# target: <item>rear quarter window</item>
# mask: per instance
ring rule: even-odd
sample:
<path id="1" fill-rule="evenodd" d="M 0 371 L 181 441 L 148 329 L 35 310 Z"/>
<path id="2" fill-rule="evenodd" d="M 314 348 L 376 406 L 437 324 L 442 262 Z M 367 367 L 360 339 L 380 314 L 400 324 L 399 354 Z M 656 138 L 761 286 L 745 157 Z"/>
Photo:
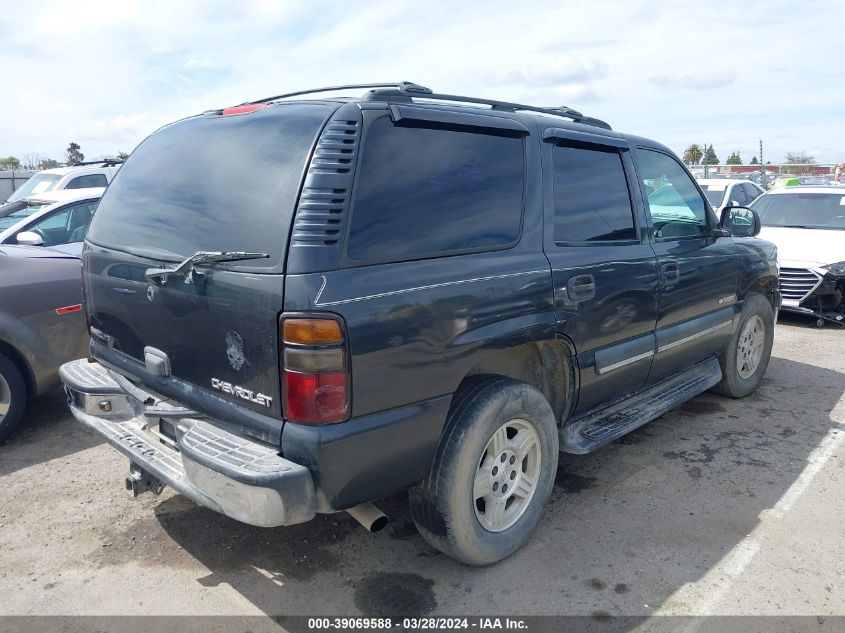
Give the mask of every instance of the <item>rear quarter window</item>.
<path id="1" fill-rule="evenodd" d="M 461 130 L 395 126 L 387 116 L 372 122 L 364 140 L 346 253 L 350 260 L 390 260 L 415 259 L 469 251 L 509 247 L 517 241 L 521 229 L 524 182 L 524 150 L 521 136 L 480 133 Z"/>
<path id="2" fill-rule="evenodd" d="M 70 189 L 92 188 L 99 187 L 106 187 L 108 184 L 105 174 L 91 174 L 89 175 L 79 176 L 70 180 L 65 188 Z"/>

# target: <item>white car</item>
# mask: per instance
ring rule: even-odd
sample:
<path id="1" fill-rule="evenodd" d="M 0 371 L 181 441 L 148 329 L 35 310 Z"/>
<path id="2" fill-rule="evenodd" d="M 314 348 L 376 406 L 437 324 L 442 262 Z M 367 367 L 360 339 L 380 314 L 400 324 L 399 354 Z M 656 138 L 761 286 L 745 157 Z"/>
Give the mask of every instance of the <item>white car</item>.
<path id="1" fill-rule="evenodd" d="M 101 161 L 94 163 L 87 163 L 75 166 L 50 169 L 38 172 L 30 178 L 7 199 L 4 204 L 21 201 L 33 195 L 68 189 L 81 189 L 105 187 L 109 184 L 120 167 L 121 163 L 117 161 Z"/>
<path id="2" fill-rule="evenodd" d="M 94 188 L 63 190 L 34 195 L 25 199 L 26 206 L 0 219 L 0 245 L 60 246 L 67 245 L 74 254 L 81 253 L 81 247 L 97 205 L 105 189 L 101 187 Z"/>
<path id="3" fill-rule="evenodd" d="M 749 180 L 737 179 L 699 179 L 698 182 L 711 204 L 718 214 L 727 206 L 747 206 L 766 191 L 755 183 Z"/>
<path id="4" fill-rule="evenodd" d="M 829 320 L 845 324 L 845 189 L 840 186 L 794 186 L 771 190 L 757 199 L 751 207 L 759 214 L 763 227 L 758 237 L 771 241 L 777 246 L 780 267 L 779 284 L 783 302 L 782 309 L 810 314 L 816 317 L 818 326 Z"/>

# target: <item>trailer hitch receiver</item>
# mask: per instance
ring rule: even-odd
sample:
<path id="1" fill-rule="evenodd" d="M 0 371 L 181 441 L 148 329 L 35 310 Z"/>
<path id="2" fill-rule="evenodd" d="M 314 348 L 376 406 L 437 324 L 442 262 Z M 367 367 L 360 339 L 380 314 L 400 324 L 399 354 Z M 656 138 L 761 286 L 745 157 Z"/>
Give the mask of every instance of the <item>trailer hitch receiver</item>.
<path id="1" fill-rule="evenodd" d="M 126 489 L 132 492 L 134 498 L 146 492 L 152 492 L 158 495 L 164 490 L 165 484 L 134 462 L 130 462 L 130 469 L 125 479 Z"/>

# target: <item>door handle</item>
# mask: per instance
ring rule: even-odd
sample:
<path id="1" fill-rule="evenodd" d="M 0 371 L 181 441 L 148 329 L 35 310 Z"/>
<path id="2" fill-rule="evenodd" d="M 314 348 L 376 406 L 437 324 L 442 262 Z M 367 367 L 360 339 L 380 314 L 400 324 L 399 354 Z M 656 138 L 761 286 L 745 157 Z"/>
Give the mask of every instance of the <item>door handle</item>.
<path id="1" fill-rule="evenodd" d="M 567 282 L 567 291 L 569 296 L 572 301 L 586 301 L 594 298 L 596 293 L 596 287 L 593 275 L 588 274 L 584 275 L 580 275 L 570 278 Z"/>
<path id="2" fill-rule="evenodd" d="M 661 267 L 661 272 L 665 284 L 673 284 L 680 280 L 680 272 L 678 262 L 666 262 Z"/>

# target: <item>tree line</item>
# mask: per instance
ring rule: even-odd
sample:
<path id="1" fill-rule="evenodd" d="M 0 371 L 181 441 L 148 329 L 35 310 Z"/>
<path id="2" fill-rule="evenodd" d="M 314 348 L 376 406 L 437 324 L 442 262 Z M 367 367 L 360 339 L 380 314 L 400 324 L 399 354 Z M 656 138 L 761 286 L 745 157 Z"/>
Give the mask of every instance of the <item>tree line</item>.
<path id="1" fill-rule="evenodd" d="M 62 166 L 72 166 L 80 164 L 84 161 L 85 157 L 81 150 L 81 146 L 75 142 L 70 142 L 66 152 L 65 162 L 60 162 L 51 158 L 43 157 L 36 153 L 31 153 L 24 155 L 22 159 L 12 156 L 8 156 L 0 159 L 0 170 L 27 170 L 34 171 L 54 168 Z M 130 156 L 125 152 L 119 152 L 114 156 L 108 157 L 104 157 L 103 160 L 124 160 Z"/>
<path id="2" fill-rule="evenodd" d="M 691 144 L 684 152 L 682 158 L 685 164 L 690 165 L 716 165 L 720 164 L 719 159 L 714 150 L 712 144 L 703 147 L 697 144 Z M 798 164 L 803 165 L 816 164 L 816 158 L 803 151 L 798 151 L 794 152 L 790 151 L 785 155 L 784 164 Z M 729 165 L 740 165 L 744 164 L 738 151 L 734 151 L 729 155 L 724 164 Z M 755 154 L 749 164 L 754 165 L 759 165 L 759 160 Z M 768 160 L 766 164 L 772 164 Z"/>

